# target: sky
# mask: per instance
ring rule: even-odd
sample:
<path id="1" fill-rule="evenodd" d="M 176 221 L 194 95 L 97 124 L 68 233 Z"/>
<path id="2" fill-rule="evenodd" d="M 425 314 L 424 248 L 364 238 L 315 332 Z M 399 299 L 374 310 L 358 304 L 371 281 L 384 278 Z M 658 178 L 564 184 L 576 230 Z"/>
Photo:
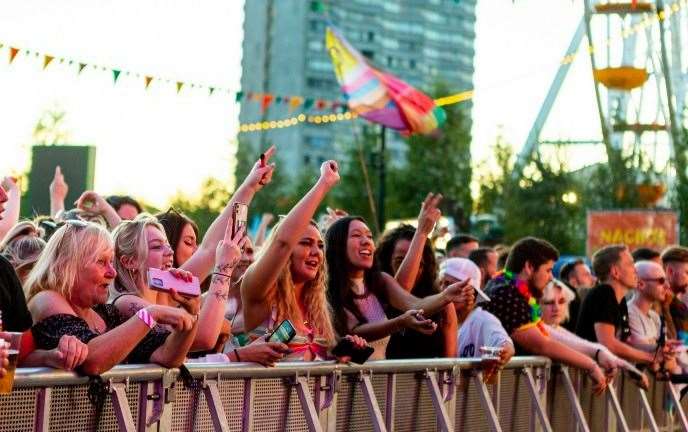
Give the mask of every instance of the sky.
<path id="1" fill-rule="evenodd" d="M 97 145 L 95 189 L 103 194 L 128 193 L 162 208 L 177 191 L 194 195 L 206 177 L 215 177 L 231 186 L 239 108 L 231 95 L 219 91 L 208 97 L 208 92 L 185 85 L 177 95 L 175 81 L 194 83 L 237 91 L 240 85 L 243 0 L 173 0 L 121 1 L 71 0 L 60 2 L 45 0 L 22 0 L 3 5 L 0 23 L 0 109 L 0 176 L 27 170 L 33 128 L 44 111 L 57 108 L 66 111 L 65 126 L 73 144 Z M 480 0 L 477 7 L 474 110 L 472 150 L 475 164 L 489 157 L 490 149 L 499 133 L 518 150 L 524 141 L 582 13 L 581 0 Z M 599 138 L 599 121 L 596 116 L 589 60 L 583 54 L 576 60 L 543 134 L 552 139 Z M 171 80 L 170 84 L 155 79 L 145 91 L 143 78 L 122 74 L 114 85 L 112 73 L 87 68 L 77 76 L 77 62 L 98 64 Z M 73 59 L 74 65 L 59 64 L 56 59 L 43 71 L 43 59 L 20 54 L 8 65 L 9 45 Z M 572 160 L 573 166 L 589 162 Z"/>

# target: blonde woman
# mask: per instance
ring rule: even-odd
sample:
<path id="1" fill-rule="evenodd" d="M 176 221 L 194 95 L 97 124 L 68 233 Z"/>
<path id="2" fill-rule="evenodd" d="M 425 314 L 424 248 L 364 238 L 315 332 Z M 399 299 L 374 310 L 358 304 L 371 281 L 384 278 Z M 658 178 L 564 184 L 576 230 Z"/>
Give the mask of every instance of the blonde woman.
<path id="1" fill-rule="evenodd" d="M 287 359 L 308 361 L 329 358 L 328 350 L 334 345 L 335 337 L 326 296 L 324 257 L 324 243 L 317 225 L 311 220 L 317 208 L 331 188 L 339 181 L 338 167 L 335 161 L 327 161 L 322 164 L 318 181 L 287 215 L 273 229 L 255 262 L 246 270 L 241 286 L 245 330 L 262 335 L 286 319 L 290 319 L 298 334 L 289 345 L 290 353 Z M 366 342 L 360 338 L 351 338 L 357 346 L 363 346 Z M 283 359 L 283 352 L 275 351 L 273 355 L 274 360 Z"/>
<path id="2" fill-rule="evenodd" d="M 27 279 L 25 287 L 29 301 L 28 305 L 34 321 L 33 333 L 37 348 L 50 350 L 56 348 L 63 335 L 72 335 L 87 345 L 88 353 L 81 366 L 81 372 L 91 375 L 101 374 L 124 360 L 140 363 L 155 362 L 167 367 L 177 367 L 182 363 L 195 334 L 197 327 L 193 316 L 198 312 L 190 308 L 186 310 L 162 306 L 148 306 L 127 320 L 123 320 L 115 308 L 106 304 L 109 286 L 117 275 L 113 265 L 114 249 L 109 233 L 103 228 L 97 225 L 80 221 L 70 221 L 56 231 Z M 160 334 L 155 334 L 150 331 L 157 323 L 166 325 L 173 330 Z"/>
<path id="3" fill-rule="evenodd" d="M 157 304 L 174 306 L 178 303 L 193 303 L 200 304 L 200 298 L 188 299 L 180 297 L 172 299 L 167 293 L 155 290 L 148 286 L 147 272 L 149 268 L 168 270 L 178 277 L 190 282 L 192 276 L 190 272 L 173 268 L 173 251 L 167 239 L 164 229 L 155 218 L 144 213 L 137 216 L 134 220 L 124 221 L 113 231 L 115 247 L 115 264 L 118 274 L 113 285 L 113 297 L 111 302 L 124 317 L 134 316 L 140 309 Z M 201 325 L 191 347 L 191 351 L 206 351 L 215 347 L 223 322 L 225 305 L 228 295 L 231 274 L 241 255 L 241 248 L 245 240 L 243 228 L 232 238 L 230 222 L 225 239 L 219 243 L 216 249 L 215 269 L 209 290 L 210 295 L 206 296 L 200 311 Z"/>
<path id="4" fill-rule="evenodd" d="M 40 256 L 46 244 L 44 240 L 35 236 L 25 236 L 16 239 L 3 248 L 1 253 L 12 265 L 20 282 L 24 284 L 29 273 Z"/>
<path id="5" fill-rule="evenodd" d="M 594 359 L 602 369 L 609 371 L 628 367 L 628 363 L 615 355 L 602 344 L 590 342 L 565 329 L 561 324 L 569 319 L 569 304 L 575 299 L 575 295 L 568 287 L 558 280 L 554 279 L 546 286 L 540 299 L 540 304 L 542 311 L 542 318 L 545 323 L 548 332 L 552 338 Z"/>

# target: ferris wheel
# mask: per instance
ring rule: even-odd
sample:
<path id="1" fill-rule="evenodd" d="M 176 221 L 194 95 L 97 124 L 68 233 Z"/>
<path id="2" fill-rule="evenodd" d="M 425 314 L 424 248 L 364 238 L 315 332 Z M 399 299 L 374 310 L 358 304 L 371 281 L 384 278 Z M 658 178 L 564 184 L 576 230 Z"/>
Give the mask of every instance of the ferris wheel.
<path id="1" fill-rule="evenodd" d="M 667 3 L 661 0 L 651 1 L 633 1 L 583 0 L 584 10 L 583 15 L 517 161 L 517 169 L 513 171 L 519 173 L 541 143 L 548 141 L 541 140 L 540 134 L 575 56 L 582 54 L 581 48 L 587 50 L 592 68 L 595 98 L 602 134 L 602 140 L 610 166 L 624 164 L 624 158 L 645 154 L 654 163 L 653 168 L 665 177 L 661 186 L 666 190 L 666 182 L 671 182 L 677 172 L 686 175 L 685 146 L 682 129 L 686 92 L 686 51 L 684 47 L 688 46 L 688 0 L 683 0 Z M 657 200 L 665 191 L 656 190 Z M 581 47 L 585 35 L 589 45 Z"/>

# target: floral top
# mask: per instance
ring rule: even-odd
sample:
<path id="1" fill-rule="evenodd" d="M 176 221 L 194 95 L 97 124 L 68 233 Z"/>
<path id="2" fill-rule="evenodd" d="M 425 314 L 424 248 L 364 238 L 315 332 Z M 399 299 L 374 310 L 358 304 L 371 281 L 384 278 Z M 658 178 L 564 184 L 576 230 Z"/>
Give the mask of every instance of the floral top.
<path id="1" fill-rule="evenodd" d="M 86 321 L 78 316 L 67 314 L 57 314 L 46 318 L 33 326 L 32 331 L 37 348 L 47 350 L 56 348 L 61 337 L 65 335 L 71 335 L 76 337 L 84 343 L 88 342 L 101 334 L 90 329 Z M 157 328 L 150 331 L 125 359 L 125 363 L 149 363 L 151 356 L 155 350 L 164 344 L 170 332 Z M 106 325 L 106 333 L 124 322 L 116 307 L 110 304 L 95 305 L 93 310 L 102 318 Z"/>

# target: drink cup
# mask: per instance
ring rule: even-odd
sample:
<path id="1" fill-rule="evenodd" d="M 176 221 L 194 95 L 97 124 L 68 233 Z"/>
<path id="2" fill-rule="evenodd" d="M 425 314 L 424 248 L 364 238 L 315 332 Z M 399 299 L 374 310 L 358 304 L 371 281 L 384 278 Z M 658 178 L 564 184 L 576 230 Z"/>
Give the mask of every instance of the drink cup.
<path id="1" fill-rule="evenodd" d="M 0 380 L 0 394 L 6 394 L 11 392 L 13 388 L 15 372 L 17 366 L 19 350 L 21 341 L 22 333 L 16 332 L 0 332 L 0 337 L 3 345 L 9 343 L 8 352 L 9 350 L 9 364 L 6 369 L 6 373 Z"/>

